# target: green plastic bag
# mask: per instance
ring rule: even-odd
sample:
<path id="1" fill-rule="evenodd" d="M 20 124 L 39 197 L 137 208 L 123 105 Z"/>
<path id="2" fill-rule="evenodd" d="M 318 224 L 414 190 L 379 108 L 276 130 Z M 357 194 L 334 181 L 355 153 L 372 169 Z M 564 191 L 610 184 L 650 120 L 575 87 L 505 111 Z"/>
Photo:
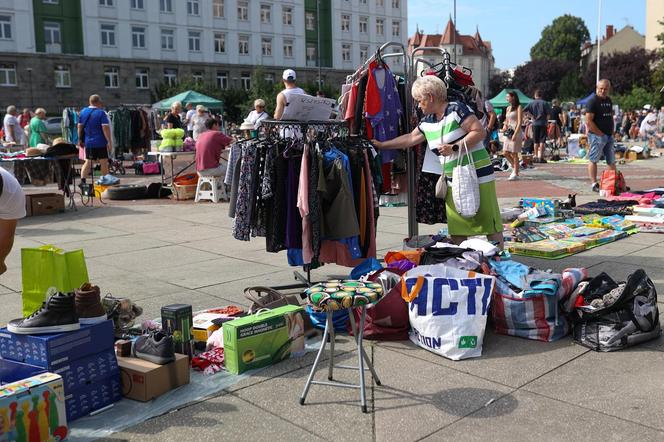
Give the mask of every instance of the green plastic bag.
<path id="1" fill-rule="evenodd" d="M 25 248 L 21 250 L 22 274 L 22 287 L 23 317 L 28 316 L 38 309 L 45 300 L 47 290 L 52 287 L 62 292 L 70 292 L 79 287 L 84 283 L 89 281 L 83 250 L 75 250 L 67 252 L 52 245 L 47 245 L 37 248 Z"/>

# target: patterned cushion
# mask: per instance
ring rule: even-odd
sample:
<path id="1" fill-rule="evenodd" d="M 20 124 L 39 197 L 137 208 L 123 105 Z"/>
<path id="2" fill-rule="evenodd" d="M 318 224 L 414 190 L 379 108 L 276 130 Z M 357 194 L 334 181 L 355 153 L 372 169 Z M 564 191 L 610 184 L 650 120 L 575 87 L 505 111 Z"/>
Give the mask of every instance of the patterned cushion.
<path id="1" fill-rule="evenodd" d="M 381 284 L 354 280 L 332 280 L 316 284 L 305 290 L 309 302 L 314 309 L 321 311 L 331 311 L 367 305 L 376 303 L 383 295 L 383 290 Z"/>

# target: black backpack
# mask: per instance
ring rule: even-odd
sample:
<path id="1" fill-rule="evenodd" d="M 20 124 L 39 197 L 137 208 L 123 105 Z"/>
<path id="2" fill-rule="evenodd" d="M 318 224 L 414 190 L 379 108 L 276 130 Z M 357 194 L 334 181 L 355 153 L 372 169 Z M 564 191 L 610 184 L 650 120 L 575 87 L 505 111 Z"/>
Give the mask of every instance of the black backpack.
<path id="1" fill-rule="evenodd" d="M 597 304 L 599 308 L 591 309 L 581 307 L 576 309 L 571 318 L 574 323 L 573 330 L 573 338 L 577 343 L 597 351 L 615 351 L 657 338 L 661 335 L 656 289 L 653 283 L 643 270 L 639 269 L 629 276 L 626 282 L 617 283 L 604 273 L 592 279 L 582 294 L 586 302 L 601 300 Z"/>

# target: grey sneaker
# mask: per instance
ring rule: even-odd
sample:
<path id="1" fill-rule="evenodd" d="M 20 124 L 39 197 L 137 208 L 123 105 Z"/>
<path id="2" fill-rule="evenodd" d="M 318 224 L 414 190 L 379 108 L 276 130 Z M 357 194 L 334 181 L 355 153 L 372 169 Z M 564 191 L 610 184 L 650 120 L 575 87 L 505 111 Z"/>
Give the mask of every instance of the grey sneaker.
<path id="1" fill-rule="evenodd" d="M 135 357 L 149 361 L 159 365 L 164 365 L 175 360 L 173 338 L 160 331 L 138 337 L 133 346 L 133 353 Z"/>

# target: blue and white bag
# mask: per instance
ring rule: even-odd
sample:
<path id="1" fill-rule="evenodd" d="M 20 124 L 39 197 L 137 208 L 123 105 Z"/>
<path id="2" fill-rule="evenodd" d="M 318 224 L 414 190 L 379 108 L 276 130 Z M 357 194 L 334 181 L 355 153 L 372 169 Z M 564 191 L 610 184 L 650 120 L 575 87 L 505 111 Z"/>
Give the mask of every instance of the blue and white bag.
<path id="1" fill-rule="evenodd" d="M 402 296 L 409 304 L 409 316 L 411 328 L 410 339 L 419 346 L 453 360 L 457 360 L 481 356 L 483 340 L 485 332 L 488 312 L 495 283 L 495 277 L 457 269 L 440 264 L 417 266 L 402 276 Z"/>

